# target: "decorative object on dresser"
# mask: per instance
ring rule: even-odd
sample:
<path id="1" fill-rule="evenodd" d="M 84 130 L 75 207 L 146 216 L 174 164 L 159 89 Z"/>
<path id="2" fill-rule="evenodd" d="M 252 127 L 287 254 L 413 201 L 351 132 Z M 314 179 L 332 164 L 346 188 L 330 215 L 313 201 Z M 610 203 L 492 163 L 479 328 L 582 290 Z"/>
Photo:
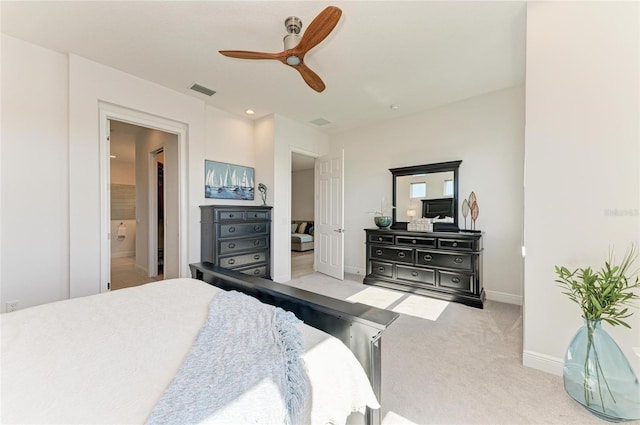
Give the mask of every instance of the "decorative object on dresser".
<path id="1" fill-rule="evenodd" d="M 205 160 L 205 198 L 229 199 L 238 200 L 254 200 L 254 168 L 249 167 L 207 160 Z"/>
<path id="2" fill-rule="evenodd" d="M 266 278 L 270 278 L 270 250 L 271 206 L 230 206 L 206 205 L 201 207 L 201 261 L 211 263 L 226 268 L 236 270 L 242 273 Z"/>
<path id="3" fill-rule="evenodd" d="M 485 294 L 482 283 L 482 233 L 432 232 L 414 232 L 402 230 L 366 229 L 367 269 L 364 283 L 461 303 L 474 307 L 483 308 Z"/>
<path id="4" fill-rule="evenodd" d="M 267 192 L 267 187 L 263 183 L 259 183 L 258 188 L 259 191 L 263 202 L 262 206 L 266 206 Z"/>
<path id="5" fill-rule="evenodd" d="M 384 196 L 381 201 L 380 207 L 379 211 L 375 209 L 370 212 L 374 215 L 374 223 L 380 228 L 388 228 L 392 223 L 392 217 L 384 213 L 388 210 L 392 210 L 396 207 L 392 206 L 386 209 L 384 202 Z"/>

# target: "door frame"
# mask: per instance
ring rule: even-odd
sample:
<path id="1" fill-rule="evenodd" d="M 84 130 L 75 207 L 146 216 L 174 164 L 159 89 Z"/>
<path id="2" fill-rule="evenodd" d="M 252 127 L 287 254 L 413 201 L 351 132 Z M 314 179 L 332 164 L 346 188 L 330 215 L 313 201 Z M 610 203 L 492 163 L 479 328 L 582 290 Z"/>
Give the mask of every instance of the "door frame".
<path id="1" fill-rule="evenodd" d="M 99 143 L 100 197 L 100 293 L 109 291 L 111 276 L 110 268 L 111 264 L 110 203 L 110 167 L 109 120 L 115 120 L 139 126 L 158 130 L 177 135 L 178 141 L 178 220 L 179 226 L 178 267 L 180 276 L 188 276 L 188 193 L 187 184 L 188 180 L 187 171 L 187 125 L 173 120 L 102 101 L 98 101 L 100 139 Z"/>
<path id="2" fill-rule="evenodd" d="M 158 199 L 157 188 L 158 182 L 157 157 L 160 152 L 164 152 L 165 148 L 163 146 L 149 152 L 149 168 L 148 193 L 149 197 L 148 220 L 148 252 L 148 273 L 149 277 L 158 277 Z M 166 199 L 166 185 L 163 184 L 163 198 Z M 163 227 L 166 226 L 166 221 L 163 221 Z M 165 211 L 162 216 L 167 216 Z M 164 253 L 164 245 L 163 250 Z"/>

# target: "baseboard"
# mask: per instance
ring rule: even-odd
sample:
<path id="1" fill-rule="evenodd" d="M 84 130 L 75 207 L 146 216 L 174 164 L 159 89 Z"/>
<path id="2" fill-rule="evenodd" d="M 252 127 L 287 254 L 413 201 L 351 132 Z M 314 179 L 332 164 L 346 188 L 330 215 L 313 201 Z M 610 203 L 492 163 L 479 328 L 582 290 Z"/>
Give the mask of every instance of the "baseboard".
<path id="1" fill-rule="evenodd" d="M 518 305 L 522 306 L 522 296 L 505 293 L 494 291 L 489 291 L 485 290 L 486 295 L 486 299 L 488 300 L 505 303 Z"/>
<path id="2" fill-rule="evenodd" d="M 113 252 L 111 255 L 112 258 L 116 258 L 133 257 L 135 256 L 135 251 L 126 251 L 122 252 Z"/>
<path id="3" fill-rule="evenodd" d="M 529 367 L 559 376 L 563 375 L 564 360 L 562 359 L 535 352 L 524 350 L 523 353 L 523 365 Z"/>
<path id="4" fill-rule="evenodd" d="M 356 267 L 345 266 L 344 270 L 346 274 L 352 274 L 364 276 L 366 272 L 365 273 L 365 269 L 360 268 Z"/>

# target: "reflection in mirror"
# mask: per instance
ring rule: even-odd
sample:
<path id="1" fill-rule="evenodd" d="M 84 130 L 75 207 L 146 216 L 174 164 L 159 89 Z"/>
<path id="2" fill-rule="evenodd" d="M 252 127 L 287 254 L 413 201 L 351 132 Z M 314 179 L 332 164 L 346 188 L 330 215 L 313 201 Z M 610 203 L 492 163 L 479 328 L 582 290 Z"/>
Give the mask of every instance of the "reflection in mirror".
<path id="1" fill-rule="evenodd" d="M 429 164 L 390 169 L 393 176 L 393 223 L 392 227 L 397 229 L 406 228 L 407 223 L 414 218 L 421 218 L 450 217 L 454 223 L 458 225 L 458 171 L 461 161 L 452 161 L 448 162 Z"/>
<path id="2" fill-rule="evenodd" d="M 424 173 L 397 177 L 396 182 L 396 221 L 410 221 L 412 217 L 416 218 L 423 217 L 431 218 L 449 216 L 453 218 L 453 182 L 454 174 L 452 170 L 448 172 L 432 173 Z"/>

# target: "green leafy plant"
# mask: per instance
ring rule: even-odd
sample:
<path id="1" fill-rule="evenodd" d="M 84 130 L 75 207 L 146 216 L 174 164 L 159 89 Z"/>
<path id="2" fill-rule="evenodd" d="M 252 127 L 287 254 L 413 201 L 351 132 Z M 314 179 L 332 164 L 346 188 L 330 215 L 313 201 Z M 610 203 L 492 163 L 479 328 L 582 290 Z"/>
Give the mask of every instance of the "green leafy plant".
<path id="1" fill-rule="evenodd" d="M 614 326 L 621 325 L 630 328 L 629 324 L 623 321 L 634 313 L 628 309 L 634 306 L 633 302 L 640 297 L 634 291 L 640 288 L 640 280 L 638 276 L 638 270 L 631 269 L 638 257 L 637 245 L 633 244 L 626 252 L 620 264 L 616 266 L 613 251 L 609 251 L 609 258 L 600 270 L 594 271 L 589 267 L 576 269 L 572 272 L 565 267 L 554 266 L 558 279 L 554 280 L 566 291 L 562 292 L 580 306 L 585 320 L 603 320 Z"/>
<path id="2" fill-rule="evenodd" d="M 555 271 L 558 277 L 555 282 L 564 289 L 563 293 L 580 306 L 587 328 L 587 342 L 586 355 L 582 374 L 584 392 L 583 397 L 588 407 L 598 395 L 603 414 L 606 413 L 603 392 L 605 387 L 615 404 L 616 401 L 601 365 L 594 339 L 594 333 L 597 325 L 602 319 L 613 326 L 620 325 L 631 328 L 625 320 L 634 313 L 628 309 L 636 306 L 632 303 L 640 297 L 635 291 L 640 288 L 640 280 L 638 276 L 638 269 L 631 269 L 638 258 L 637 246 L 633 244 L 626 252 L 620 264 L 616 264 L 611 250 L 608 259 L 600 270 L 594 271 L 589 267 L 576 269 L 571 271 L 565 267 L 555 266 Z M 594 374 L 596 389 L 590 384 Z"/>

